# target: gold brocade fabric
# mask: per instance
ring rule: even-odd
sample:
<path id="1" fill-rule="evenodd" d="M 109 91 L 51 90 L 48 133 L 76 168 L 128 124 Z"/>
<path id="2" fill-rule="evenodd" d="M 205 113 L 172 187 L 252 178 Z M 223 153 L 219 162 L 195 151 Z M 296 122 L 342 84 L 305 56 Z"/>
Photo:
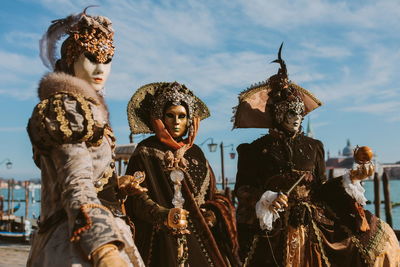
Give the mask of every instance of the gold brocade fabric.
<path id="1" fill-rule="evenodd" d="M 305 243 L 307 239 L 306 234 L 307 236 L 307 229 L 305 226 L 301 226 L 296 228 L 289 226 L 288 229 L 286 245 L 286 252 L 284 256 L 285 258 L 286 266 L 301 266 L 301 263 L 304 262 L 305 248 Z"/>

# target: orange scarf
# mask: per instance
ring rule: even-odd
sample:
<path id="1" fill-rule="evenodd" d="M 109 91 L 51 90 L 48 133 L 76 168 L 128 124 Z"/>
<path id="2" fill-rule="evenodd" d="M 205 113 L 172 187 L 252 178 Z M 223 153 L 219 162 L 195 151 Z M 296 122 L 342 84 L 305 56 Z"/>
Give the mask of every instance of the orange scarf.
<path id="1" fill-rule="evenodd" d="M 175 141 L 166 128 L 162 120 L 160 119 L 156 119 L 152 118 L 151 120 L 154 132 L 159 140 L 159 141 L 163 143 L 169 147 L 175 150 L 177 150 L 181 148 L 185 145 L 187 145 L 187 149 L 189 149 L 193 144 L 198 131 L 200 120 L 198 117 L 194 117 L 192 121 L 192 132 L 189 131 L 189 134 L 187 138 L 182 141 L 179 142 Z"/>

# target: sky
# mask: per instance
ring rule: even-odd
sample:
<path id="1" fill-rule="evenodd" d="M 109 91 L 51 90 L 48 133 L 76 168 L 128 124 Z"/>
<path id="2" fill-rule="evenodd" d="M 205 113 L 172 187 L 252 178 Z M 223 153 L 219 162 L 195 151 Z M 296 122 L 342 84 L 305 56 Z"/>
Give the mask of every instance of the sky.
<path id="1" fill-rule="evenodd" d="M 323 142 L 331 156 L 336 156 L 350 138 L 352 145 L 368 145 L 374 150 L 380 162 L 399 162 L 400 102 L 399 80 L 400 58 L 400 2 L 387 0 L 378 1 L 362 0 L 342 1 L 308 0 L 291 1 L 285 0 L 223 0 L 181 1 L 111 0 L 107 1 L 41 0 L 34 1 L 17 0 L 4 2 L 0 11 L 0 164 L 0 177 L 22 179 L 38 178 L 41 174 L 32 161 L 32 150 L 26 131 L 26 124 L 37 101 L 37 83 L 48 70 L 42 64 L 39 58 L 38 41 L 52 21 L 83 10 L 88 5 L 100 5 L 89 10 L 88 14 L 108 16 L 112 21 L 115 32 L 116 53 L 113 61 L 112 72 L 106 86 L 106 97 L 111 116 L 111 121 L 119 145 L 128 143 L 129 129 L 127 121 L 126 106 L 135 90 L 146 83 L 162 81 L 177 81 L 185 84 L 208 105 L 211 111 L 211 117 L 201 122 L 196 144 L 210 138 L 225 145 L 225 173 L 229 180 L 234 180 L 237 161 L 229 159 L 228 153 L 242 143 L 249 143 L 266 133 L 266 129 L 231 129 L 232 107 L 237 106 L 237 95 L 252 84 L 266 79 L 277 72 L 278 65 L 269 63 L 276 58 L 279 45 L 284 42 L 282 55 L 287 65 L 290 79 L 310 91 L 325 103 L 306 117 L 303 126 L 310 118 L 315 137 Z M 218 178 L 221 172 L 219 151 L 211 154 L 204 143 L 202 147 Z M 11 169 L 6 168 L 5 159 L 10 159 L 13 164 Z M 135 141 L 143 140 L 143 136 L 135 136 Z"/>

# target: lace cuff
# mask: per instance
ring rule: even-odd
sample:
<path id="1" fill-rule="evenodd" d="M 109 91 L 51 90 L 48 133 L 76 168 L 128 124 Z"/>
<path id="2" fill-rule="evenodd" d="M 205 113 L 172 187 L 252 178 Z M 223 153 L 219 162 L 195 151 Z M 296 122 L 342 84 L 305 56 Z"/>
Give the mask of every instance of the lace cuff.
<path id="1" fill-rule="evenodd" d="M 261 197 L 259 201 L 257 202 L 255 207 L 256 211 L 256 215 L 259 220 L 261 230 L 271 230 L 273 222 L 279 218 L 280 217 L 278 213 L 279 211 L 283 211 L 284 210 L 280 209 L 276 211 L 270 208 L 272 204 L 273 201 L 277 198 L 278 194 L 278 193 L 271 191 L 266 191 Z"/>
<path id="2" fill-rule="evenodd" d="M 359 180 L 355 181 L 352 181 L 350 177 L 350 171 L 347 171 L 343 176 L 342 180 L 342 184 L 347 194 L 348 194 L 354 199 L 361 205 L 365 205 L 367 200 L 364 195 L 365 191 L 365 190 L 362 186 Z"/>

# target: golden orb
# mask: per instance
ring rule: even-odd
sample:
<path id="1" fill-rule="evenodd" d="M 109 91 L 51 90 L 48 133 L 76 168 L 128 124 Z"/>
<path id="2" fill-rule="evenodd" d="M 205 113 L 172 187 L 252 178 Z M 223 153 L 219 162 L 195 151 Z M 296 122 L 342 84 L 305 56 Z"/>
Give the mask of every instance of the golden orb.
<path id="1" fill-rule="evenodd" d="M 373 152 L 371 148 L 367 146 L 363 146 L 359 147 L 357 146 L 354 150 L 354 158 L 357 164 L 364 164 L 368 163 L 372 160 L 373 156 Z"/>

